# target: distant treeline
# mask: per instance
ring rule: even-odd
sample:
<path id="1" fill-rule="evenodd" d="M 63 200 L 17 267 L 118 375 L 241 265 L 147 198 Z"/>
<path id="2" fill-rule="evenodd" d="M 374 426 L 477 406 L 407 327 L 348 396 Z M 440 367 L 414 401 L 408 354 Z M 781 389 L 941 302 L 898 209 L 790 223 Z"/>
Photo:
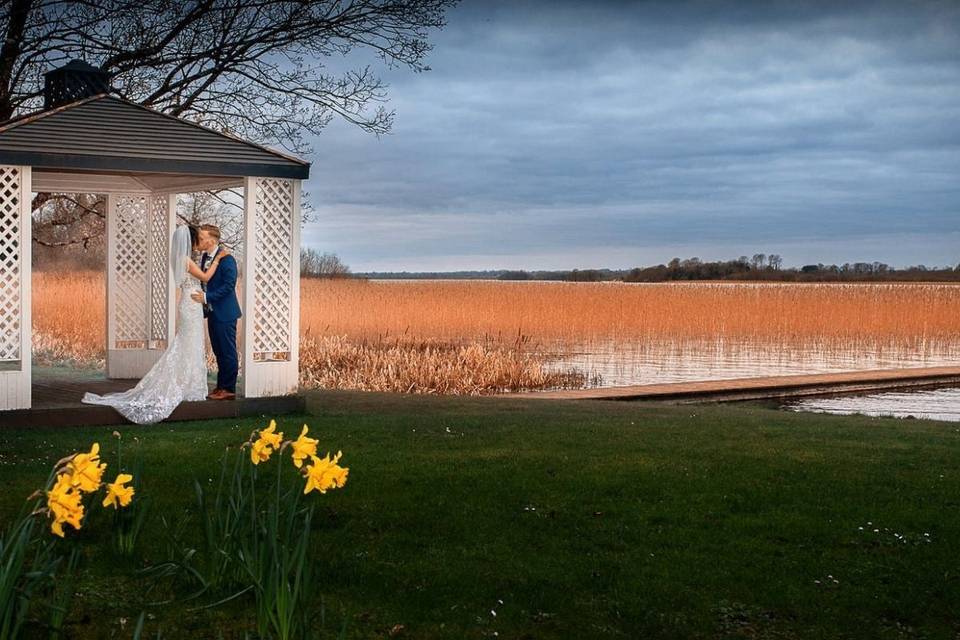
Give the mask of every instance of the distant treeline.
<path id="1" fill-rule="evenodd" d="M 898 269 L 881 262 L 861 262 L 838 265 L 811 264 L 795 268 L 784 268 L 779 255 L 756 254 L 751 258 L 743 256 L 735 260 L 706 262 L 696 257 L 687 259 L 674 258 L 669 263 L 623 270 L 608 269 L 538 270 L 502 270 L 435 272 L 371 272 L 355 274 L 361 277 L 381 279 L 478 279 L 571 281 L 599 282 L 603 281 L 654 282 L 701 280 L 801 281 L 818 282 L 845 281 L 960 281 L 960 263 L 955 267 L 929 267 L 921 265 Z"/>

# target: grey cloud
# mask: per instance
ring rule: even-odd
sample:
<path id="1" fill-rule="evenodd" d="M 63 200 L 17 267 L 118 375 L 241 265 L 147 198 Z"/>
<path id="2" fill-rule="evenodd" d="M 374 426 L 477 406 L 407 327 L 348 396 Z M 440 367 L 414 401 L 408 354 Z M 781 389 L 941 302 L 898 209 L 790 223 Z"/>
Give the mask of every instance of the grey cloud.
<path id="1" fill-rule="evenodd" d="M 381 268 L 389 263 L 413 270 L 442 263 L 452 270 L 479 259 L 501 260 L 484 266 L 547 266 L 542 262 L 569 256 L 569 266 L 616 246 L 611 258 L 629 260 L 631 246 L 665 261 L 677 247 L 730 247 L 734 255 L 792 245 L 798 263 L 827 242 L 838 251 L 831 260 L 846 260 L 870 238 L 889 238 L 889 249 L 873 258 L 898 263 L 960 261 L 960 248 L 948 244 L 960 230 L 960 8 L 954 3 L 787 3 L 467 2 L 449 15 L 449 28 L 436 35 L 430 73 L 389 72 L 391 106 L 398 111 L 394 134 L 376 139 L 338 122 L 318 138 L 309 190 L 321 216 L 305 232 L 305 239 L 323 249 L 337 251 L 356 268 Z"/>

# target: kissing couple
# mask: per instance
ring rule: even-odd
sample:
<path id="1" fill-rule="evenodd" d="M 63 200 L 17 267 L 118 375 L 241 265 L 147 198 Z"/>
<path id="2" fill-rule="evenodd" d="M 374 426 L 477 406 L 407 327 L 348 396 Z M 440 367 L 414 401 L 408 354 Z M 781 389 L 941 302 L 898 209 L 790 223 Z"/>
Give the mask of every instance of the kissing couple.
<path id="1" fill-rule="evenodd" d="M 172 236 L 169 257 L 177 294 L 177 321 L 175 335 L 162 355 L 135 387 L 127 391 L 102 395 L 86 393 L 81 402 L 113 407 L 130 421 L 140 424 L 162 422 L 182 401 L 221 400 L 235 400 L 238 369 L 237 338 L 237 321 L 242 315 L 236 295 L 238 271 L 236 260 L 220 242 L 220 229 L 213 225 L 192 226 L 179 225 Z M 210 342 L 218 367 L 216 390 L 208 394 L 206 358 L 203 331 L 203 318 L 207 319 Z M 196 251 L 200 253 L 199 265 L 193 258 Z"/>

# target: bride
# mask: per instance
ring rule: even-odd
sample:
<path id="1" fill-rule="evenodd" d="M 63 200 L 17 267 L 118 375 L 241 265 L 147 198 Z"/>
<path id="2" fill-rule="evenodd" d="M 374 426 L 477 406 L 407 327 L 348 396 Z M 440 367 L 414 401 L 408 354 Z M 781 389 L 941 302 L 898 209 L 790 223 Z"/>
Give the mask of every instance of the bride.
<path id="1" fill-rule="evenodd" d="M 134 388 L 124 392 L 99 395 L 87 392 L 82 399 L 82 403 L 111 406 L 131 421 L 140 424 L 156 423 L 168 417 L 181 402 L 205 400 L 208 392 L 202 305 L 193 301 L 190 296 L 213 276 L 222 258 L 230 254 L 222 247 L 205 273 L 191 258 L 192 251 L 198 249 L 199 231 L 195 226 L 183 225 L 177 227 L 173 235 L 170 250 L 170 264 L 178 291 L 176 332 L 167 349 Z"/>

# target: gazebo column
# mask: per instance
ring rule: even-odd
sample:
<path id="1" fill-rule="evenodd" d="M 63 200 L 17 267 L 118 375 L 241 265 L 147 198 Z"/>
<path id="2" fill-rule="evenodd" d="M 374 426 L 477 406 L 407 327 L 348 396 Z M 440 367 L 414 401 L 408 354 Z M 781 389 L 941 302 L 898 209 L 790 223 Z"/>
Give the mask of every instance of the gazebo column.
<path id="1" fill-rule="evenodd" d="M 32 353 L 31 286 L 32 191 L 30 166 L 0 165 L 0 410 L 31 408 L 31 357 Z"/>
<path id="2" fill-rule="evenodd" d="M 244 183 L 244 253 L 241 273 L 243 280 L 243 302 L 242 360 L 243 392 L 246 397 L 280 396 L 297 393 L 299 377 L 300 216 L 300 180 L 279 178 L 247 177 Z"/>
<path id="3" fill-rule="evenodd" d="M 107 378 L 140 378 L 149 370 L 166 348 L 168 340 L 173 334 L 173 298 L 175 294 L 168 259 L 169 244 L 175 219 L 176 194 L 146 193 L 111 193 L 107 195 Z"/>

